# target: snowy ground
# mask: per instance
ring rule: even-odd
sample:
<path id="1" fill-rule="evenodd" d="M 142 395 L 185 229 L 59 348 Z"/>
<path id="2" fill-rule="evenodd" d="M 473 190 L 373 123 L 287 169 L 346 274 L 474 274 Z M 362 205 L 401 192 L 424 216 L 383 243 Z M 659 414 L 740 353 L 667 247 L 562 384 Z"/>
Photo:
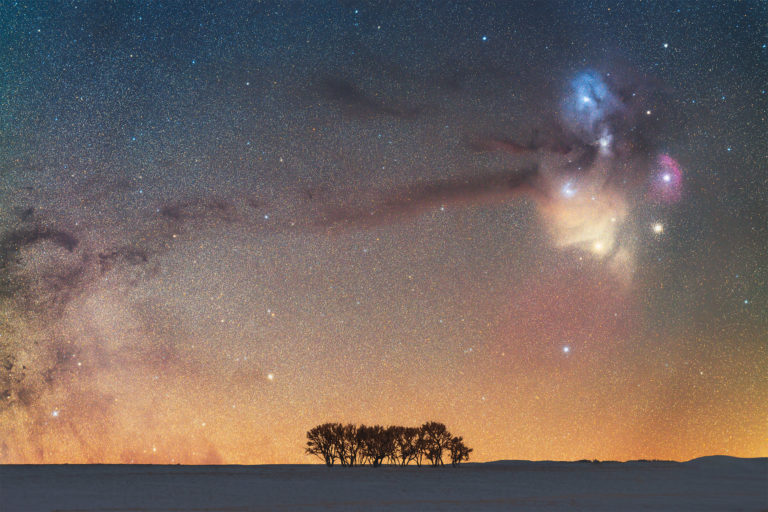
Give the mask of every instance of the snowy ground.
<path id="1" fill-rule="evenodd" d="M 0 466 L 0 510 L 8 512 L 61 511 L 148 511 L 161 512 L 296 510 L 350 511 L 410 510 L 419 511 L 452 510 L 490 511 L 505 510 L 557 510 L 620 511 L 646 510 L 703 511 L 768 511 L 768 459 L 737 459 L 726 457 L 709 457 L 684 463 L 653 462 L 605 463 L 575 463 L 515 461 L 465 465 L 460 468 L 352 468 L 309 466 Z"/>

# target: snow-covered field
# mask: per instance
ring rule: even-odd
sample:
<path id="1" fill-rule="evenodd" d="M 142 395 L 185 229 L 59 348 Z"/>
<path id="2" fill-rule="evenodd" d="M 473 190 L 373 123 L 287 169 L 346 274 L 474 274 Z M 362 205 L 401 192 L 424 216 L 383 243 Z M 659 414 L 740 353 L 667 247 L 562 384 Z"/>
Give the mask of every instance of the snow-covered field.
<path id="1" fill-rule="evenodd" d="M 738 459 L 727 457 L 709 457 L 684 463 L 657 462 L 583 463 L 511 461 L 465 465 L 460 468 L 325 467 L 308 465 L 250 466 L 0 466 L 0 509 L 4 512 L 65 511 L 180 511 L 342 510 L 347 511 L 412 510 L 416 511 L 457 510 L 477 511 L 540 510 L 632 511 L 636 510 L 707 511 L 768 510 L 768 459 Z"/>

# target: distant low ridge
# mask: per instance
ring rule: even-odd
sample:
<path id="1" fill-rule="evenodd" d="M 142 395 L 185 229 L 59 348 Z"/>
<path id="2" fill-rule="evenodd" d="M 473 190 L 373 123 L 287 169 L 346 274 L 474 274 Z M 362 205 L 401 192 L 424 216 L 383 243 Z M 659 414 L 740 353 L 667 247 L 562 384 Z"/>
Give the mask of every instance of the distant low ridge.
<path id="1" fill-rule="evenodd" d="M 723 455 L 710 455 L 708 456 L 703 456 L 686 461 L 680 461 L 657 459 L 634 459 L 625 461 L 589 459 L 574 460 L 568 461 L 546 460 L 506 459 L 485 462 L 481 464 L 567 464 L 584 463 L 607 464 L 651 463 L 671 463 L 678 464 L 701 463 L 727 463 L 731 462 L 738 463 L 744 461 L 752 461 L 758 463 L 768 463 L 768 457 L 745 458 Z"/>

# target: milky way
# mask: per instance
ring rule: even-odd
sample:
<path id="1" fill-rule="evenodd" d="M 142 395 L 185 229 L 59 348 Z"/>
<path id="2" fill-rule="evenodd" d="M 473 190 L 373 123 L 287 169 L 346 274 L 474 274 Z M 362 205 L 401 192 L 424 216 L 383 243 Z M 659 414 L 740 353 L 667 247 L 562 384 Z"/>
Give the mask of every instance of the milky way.
<path id="1" fill-rule="evenodd" d="M 709 453 L 765 457 L 768 351 L 766 303 L 766 91 L 765 6 L 757 2 L 697 9 L 557 2 L 557 8 L 535 4 L 363 5 L 335 2 L 204 5 L 82 2 L 52 6 L 36 3 L 1 7 L 0 136 L 0 462 L 310 463 L 303 453 L 303 432 L 323 421 L 394 424 L 442 420 L 464 435 L 476 459 L 689 458 Z"/>

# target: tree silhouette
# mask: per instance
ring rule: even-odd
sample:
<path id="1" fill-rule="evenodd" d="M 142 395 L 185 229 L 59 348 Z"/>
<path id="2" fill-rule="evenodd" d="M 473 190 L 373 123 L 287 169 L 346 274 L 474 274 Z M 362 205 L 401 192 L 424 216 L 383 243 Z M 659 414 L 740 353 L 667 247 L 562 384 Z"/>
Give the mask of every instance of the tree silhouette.
<path id="1" fill-rule="evenodd" d="M 386 428 L 392 444 L 391 449 L 387 456 L 389 463 L 393 465 L 402 465 L 401 460 L 400 438 L 401 434 L 405 427 L 399 426 L 390 426 Z"/>
<path id="2" fill-rule="evenodd" d="M 391 455 L 394 451 L 394 444 L 393 433 L 391 429 L 387 429 L 378 425 L 367 427 L 363 426 L 357 431 L 361 440 L 361 454 L 363 459 L 368 461 L 375 467 L 380 466 L 384 459 Z"/>
<path id="3" fill-rule="evenodd" d="M 337 456 L 334 443 L 335 427 L 339 424 L 330 423 L 326 423 L 313 428 L 307 432 L 307 442 L 306 453 L 317 456 L 323 460 L 327 466 L 333 466 Z"/>
<path id="4" fill-rule="evenodd" d="M 358 427 L 353 424 L 343 425 L 339 423 L 334 424 L 332 440 L 335 452 L 342 466 L 354 466 L 358 461 L 358 457 L 360 453 L 362 442 Z"/>
<path id="5" fill-rule="evenodd" d="M 452 466 L 457 466 L 462 462 L 468 460 L 472 449 L 465 445 L 462 437 L 453 437 L 444 424 L 437 422 L 426 422 L 420 427 L 384 426 L 378 425 L 371 426 L 335 423 L 328 422 L 317 426 L 308 431 L 305 453 L 319 457 L 327 466 L 333 466 L 337 460 L 341 466 L 354 466 L 368 463 L 375 467 L 382 465 L 386 459 L 391 464 L 405 466 L 412 462 L 420 467 L 426 459 L 433 466 L 444 466 L 444 454 L 449 454 Z"/>
<path id="6" fill-rule="evenodd" d="M 420 427 L 424 434 L 424 451 L 426 458 L 430 461 L 433 466 L 443 465 L 443 452 L 449 449 L 452 437 L 444 424 L 436 422 L 427 422 Z"/>
<path id="7" fill-rule="evenodd" d="M 415 436 L 413 440 L 414 460 L 419 468 L 422 466 L 423 460 L 427 450 L 426 434 L 422 427 L 418 427 L 420 428 L 415 428 Z"/>
<path id="8" fill-rule="evenodd" d="M 420 451 L 418 442 L 420 429 L 413 427 L 405 427 L 398 426 L 389 428 L 392 430 L 393 446 L 392 456 L 390 456 L 392 463 L 403 465 L 407 465 L 411 462 L 416 462 L 419 451 Z M 419 460 L 418 465 L 421 465 Z"/>
<path id="9" fill-rule="evenodd" d="M 461 436 L 451 438 L 449 446 L 449 450 L 452 466 L 457 467 L 462 461 L 466 461 L 469 459 L 469 455 L 473 450 L 465 445 Z"/>

